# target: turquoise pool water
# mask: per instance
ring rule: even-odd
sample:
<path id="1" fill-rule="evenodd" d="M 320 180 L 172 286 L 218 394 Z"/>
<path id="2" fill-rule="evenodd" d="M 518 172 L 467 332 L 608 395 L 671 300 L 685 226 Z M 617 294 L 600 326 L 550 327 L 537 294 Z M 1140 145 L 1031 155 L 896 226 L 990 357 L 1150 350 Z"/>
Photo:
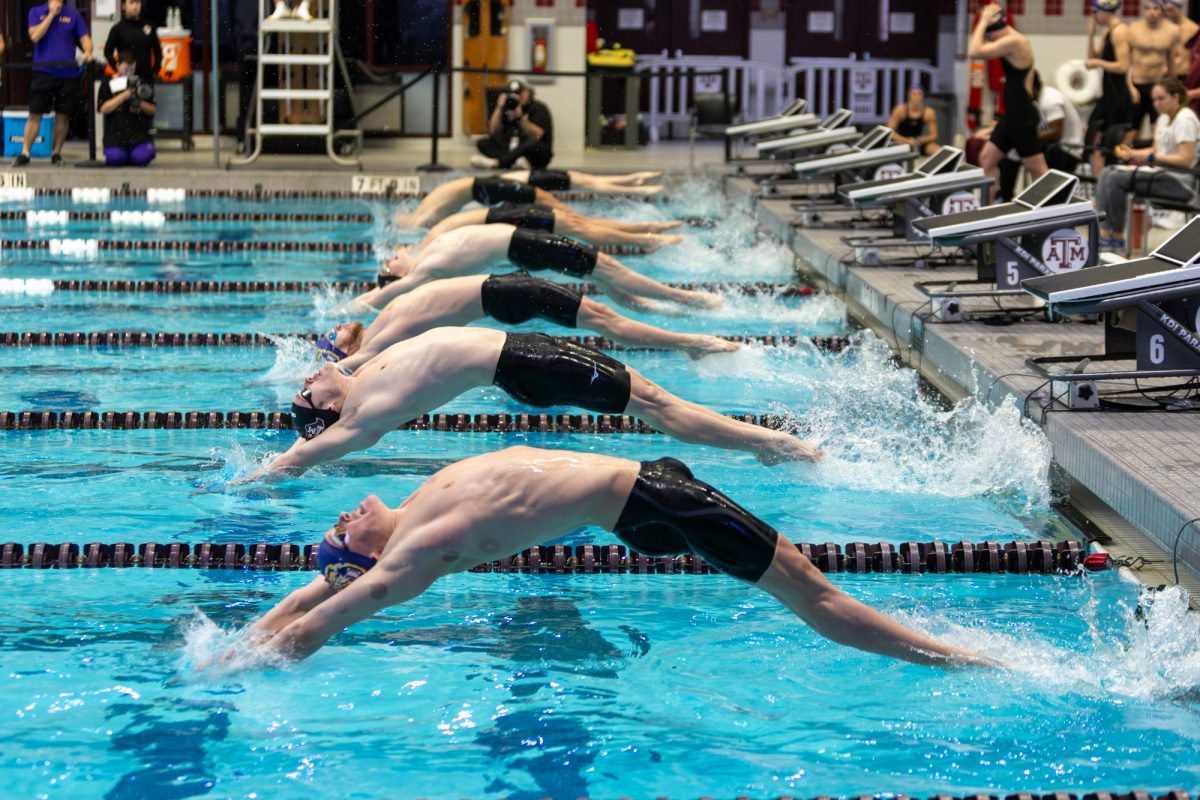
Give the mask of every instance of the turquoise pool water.
<path id="1" fill-rule="evenodd" d="M 1200 788 L 1200 631 L 1176 594 L 1162 594 L 1138 619 L 1138 590 L 1108 574 L 1080 577 L 836 575 L 836 584 L 915 628 L 1003 659 L 1008 670 L 945 672 L 898 663 L 828 644 L 763 594 L 723 576 L 454 575 L 423 597 L 343 633 L 312 660 L 288 667 L 196 673 L 194 666 L 311 574 L 130 570 L 0 571 L 7 615 L 0 623 L 0 783 L 12 797 L 557 797 L 917 794 Z M 1048 444 L 1009 404 L 994 409 L 971 399 L 952 407 L 926 395 L 912 371 L 894 366 L 886 344 L 860 332 L 844 354 L 759 346 L 693 363 L 679 354 L 634 352 L 619 356 L 681 395 L 727 412 L 788 414 L 829 454 L 822 464 L 763 468 L 748 455 L 677 444 L 662 436 L 397 432 L 364 452 L 277 485 L 206 494 L 196 489 L 249 470 L 295 441 L 288 431 L 0 431 L 1 541 L 313 542 L 343 508 L 372 492 L 395 504 L 445 463 L 512 444 L 581 449 L 646 460 L 672 454 L 794 540 L 846 542 L 1062 538 L 1070 532 L 1051 510 Z M 273 348 L 0 348 L 0 409 L 273 410 L 286 408 L 297 382 L 313 364 L 311 346 L 286 338 Z M 305 333 L 338 319 L 347 299 L 332 292 L 205 296 L 56 292 L 46 297 L 0 294 L 0 330 L 117 330 Z M 693 204 L 607 203 L 590 207 L 621 219 L 707 214 L 722 221 L 680 247 L 629 260 L 663 280 L 787 280 L 792 260 L 710 190 L 682 192 Z M 369 277 L 372 261 L 321 254 L 152 257 L 141 253 L 85 262 L 3 252 L 5 277 L 345 280 Z M 721 334 L 849 334 L 844 309 L 834 299 L 731 296 L 718 313 L 642 317 L 659 325 Z M 385 246 L 413 236 L 384 226 L 320 226 L 305 235 Z M 153 235 L 269 237 L 275 229 L 222 223 L 204 233 L 178 222 Z M 456 398 L 447 411 L 524 411 L 493 389 Z M 608 533 L 584 529 L 558 540 L 567 544 L 616 541 Z M 236 209 L 241 201 L 188 200 L 190 210 Z M 287 200 L 259 210 L 313 209 Z M 357 204 L 323 203 L 320 210 L 359 211 Z"/>

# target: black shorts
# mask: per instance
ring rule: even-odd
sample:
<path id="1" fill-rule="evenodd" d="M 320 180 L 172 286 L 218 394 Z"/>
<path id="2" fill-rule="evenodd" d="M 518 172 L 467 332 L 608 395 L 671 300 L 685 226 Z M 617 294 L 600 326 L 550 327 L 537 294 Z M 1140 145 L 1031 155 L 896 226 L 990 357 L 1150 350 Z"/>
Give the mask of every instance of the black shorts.
<path id="1" fill-rule="evenodd" d="M 633 488 L 614 529 L 620 539 L 637 552 L 657 556 L 689 552 L 700 556 L 713 566 L 734 577 L 753 583 L 759 580 L 773 561 L 779 533 L 710 485 L 695 479 L 688 467 L 674 458 L 663 458 L 652 462 L 643 462 Z"/>
<path id="2" fill-rule="evenodd" d="M 508 259 L 516 266 L 533 271 L 551 270 L 579 278 L 590 275 L 594 269 L 598 258 L 598 251 L 581 243 L 560 235 L 518 228 L 514 231 L 507 253 Z"/>
<path id="3" fill-rule="evenodd" d="M 485 224 L 493 224 L 500 223 L 513 225 L 519 228 L 544 231 L 549 233 L 553 232 L 555 224 L 555 213 L 551 210 L 540 206 L 534 205 L 504 203 L 489 210 L 485 220 Z"/>
<path id="4" fill-rule="evenodd" d="M 526 271 L 518 271 L 513 273 L 489 277 L 482 283 L 481 294 L 483 310 L 490 317 L 506 324 L 518 324 L 537 317 L 571 328 L 576 327 L 577 314 L 582 301 L 581 295 L 562 286 L 542 279 L 532 277 Z"/>
<path id="5" fill-rule="evenodd" d="M 472 197 L 478 203 L 489 206 L 504 202 L 512 203 L 533 204 L 536 194 L 534 187 L 527 184 L 495 177 L 489 178 L 475 178 L 472 187 Z"/>
<path id="6" fill-rule="evenodd" d="M 59 77 L 40 70 L 33 70 L 31 78 L 29 92 L 29 110 L 31 114 L 46 114 L 52 112 L 73 115 L 78 112 L 82 98 L 79 76 Z"/>
<path id="7" fill-rule="evenodd" d="M 1149 115 L 1152 123 L 1157 119 L 1158 114 L 1153 105 L 1151 96 L 1154 83 L 1142 84 L 1134 84 L 1140 95 L 1139 101 L 1131 104 L 1131 111 L 1129 121 L 1135 137 L 1140 137 L 1142 123 L 1145 116 Z"/>
<path id="8" fill-rule="evenodd" d="M 509 332 L 499 358 L 493 383 L 516 399 L 535 407 L 570 405 L 605 414 L 622 414 L 628 405 L 631 392 L 631 376 L 622 363 L 592 349 L 561 338 L 538 333 L 520 334 Z"/>
<path id="9" fill-rule="evenodd" d="M 998 120 L 989 140 L 1004 153 L 1014 149 L 1022 159 L 1043 153 L 1043 146 L 1038 137 L 1037 125 L 1034 121 L 1021 118 L 1005 117 Z"/>
<path id="10" fill-rule="evenodd" d="M 569 191 L 571 185 L 569 173 L 565 171 L 547 170 L 532 170 L 527 184 L 551 192 Z"/>

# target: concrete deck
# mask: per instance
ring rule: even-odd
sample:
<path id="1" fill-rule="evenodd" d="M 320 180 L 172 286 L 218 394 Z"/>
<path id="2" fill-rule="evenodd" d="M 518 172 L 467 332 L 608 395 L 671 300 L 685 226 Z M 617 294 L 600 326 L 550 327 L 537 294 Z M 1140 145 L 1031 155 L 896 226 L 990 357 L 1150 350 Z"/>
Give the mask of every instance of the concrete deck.
<path id="1" fill-rule="evenodd" d="M 1200 468 L 1200 415 L 1192 413 L 1047 410 L 1038 394 L 1045 394 L 1044 379 L 1030 375 L 1024 359 L 1044 355 L 1083 355 L 1103 352 L 1103 327 L 1097 324 L 1024 321 L 1002 327 L 975 322 L 938 324 L 924 321 L 917 313 L 929 299 L 913 286 L 920 281 L 968 279 L 976 277 L 973 266 L 921 269 L 854 266 L 852 249 L 841 243 L 842 236 L 864 233 L 846 228 L 800 228 L 792 224 L 800 217 L 787 200 L 757 200 L 754 185 L 745 178 L 728 178 L 727 191 L 734 200 L 748 206 L 766 229 L 793 246 L 800 270 L 843 296 L 855 317 L 895 344 L 900 354 L 946 395 L 957 398 L 970 393 L 995 404 L 1010 395 L 1044 431 L 1052 444 L 1055 462 L 1077 483 L 1070 500 L 1115 540 L 1108 548 L 1116 555 L 1139 555 L 1155 563 L 1142 570 L 1147 583 L 1173 583 L 1170 553 L 1179 530 L 1191 519 L 1200 517 L 1200 493 L 1195 490 Z M 1178 544 L 1180 581 L 1196 596 L 1200 589 L 1200 529 L 1188 525 Z"/>

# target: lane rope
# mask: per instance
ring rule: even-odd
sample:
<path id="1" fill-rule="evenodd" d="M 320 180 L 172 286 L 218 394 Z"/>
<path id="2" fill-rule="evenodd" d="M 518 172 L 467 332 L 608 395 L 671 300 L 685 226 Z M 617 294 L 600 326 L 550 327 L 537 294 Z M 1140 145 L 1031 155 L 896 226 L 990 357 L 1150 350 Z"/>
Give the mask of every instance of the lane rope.
<path id="1" fill-rule="evenodd" d="M 842 547 L 835 543 L 795 543 L 798 550 L 823 572 L 874 573 L 909 575 L 960 573 L 1063 574 L 1081 572 L 1082 550 L 1078 541 L 1017 540 L 1004 542 L 990 541 L 976 542 L 904 542 L 899 544 L 854 542 Z M 92 568 L 115 567 L 230 569 L 285 571 L 316 569 L 318 543 L 309 545 L 258 543 L 99 543 L 9 543 L 0 544 L 0 569 Z M 584 544 L 575 546 L 545 545 L 527 549 L 509 557 L 477 565 L 468 571 L 478 573 L 590 574 L 595 573 L 672 574 L 718 574 L 717 570 L 698 555 L 649 556 L 616 544 Z"/>

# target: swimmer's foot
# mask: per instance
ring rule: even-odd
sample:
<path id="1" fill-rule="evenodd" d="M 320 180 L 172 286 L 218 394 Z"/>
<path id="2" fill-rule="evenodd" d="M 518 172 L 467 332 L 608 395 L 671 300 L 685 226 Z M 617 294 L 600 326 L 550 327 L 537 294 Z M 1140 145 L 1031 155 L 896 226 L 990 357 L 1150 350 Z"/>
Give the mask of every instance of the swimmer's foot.
<path id="1" fill-rule="evenodd" d="M 648 253 L 653 252 L 665 245 L 672 245 L 680 243 L 683 239 L 682 235 L 666 234 L 656 234 L 647 234 L 638 240 L 638 245 Z"/>
<path id="2" fill-rule="evenodd" d="M 643 171 L 632 173 L 634 184 L 640 186 L 649 181 L 656 180 L 663 176 L 663 171 Z"/>
<path id="3" fill-rule="evenodd" d="M 681 290 L 676 300 L 682 304 L 694 307 L 710 309 L 715 309 L 724 305 L 725 301 L 720 295 L 704 292 Z"/>
<path id="4" fill-rule="evenodd" d="M 819 449 L 802 440 L 787 436 L 774 445 L 760 450 L 755 453 L 756 459 L 765 466 L 773 466 L 792 461 L 820 461 L 823 457 L 823 452 Z"/>
<path id="5" fill-rule="evenodd" d="M 644 185 L 638 184 L 635 185 L 623 187 L 623 191 L 629 194 L 648 196 L 659 194 L 665 189 L 660 185 Z"/>
<path id="6" fill-rule="evenodd" d="M 692 360 L 699 360 L 709 355 L 735 351 L 741 348 L 739 344 L 714 336 L 699 334 L 694 337 L 694 343 L 684 349 Z"/>
<path id="7" fill-rule="evenodd" d="M 650 230 L 654 232 L 660 232 L 677 228 L 684 224 L 684 220 L 671 220 L 669 221 L 654 221 L 646 223 Z"/>

